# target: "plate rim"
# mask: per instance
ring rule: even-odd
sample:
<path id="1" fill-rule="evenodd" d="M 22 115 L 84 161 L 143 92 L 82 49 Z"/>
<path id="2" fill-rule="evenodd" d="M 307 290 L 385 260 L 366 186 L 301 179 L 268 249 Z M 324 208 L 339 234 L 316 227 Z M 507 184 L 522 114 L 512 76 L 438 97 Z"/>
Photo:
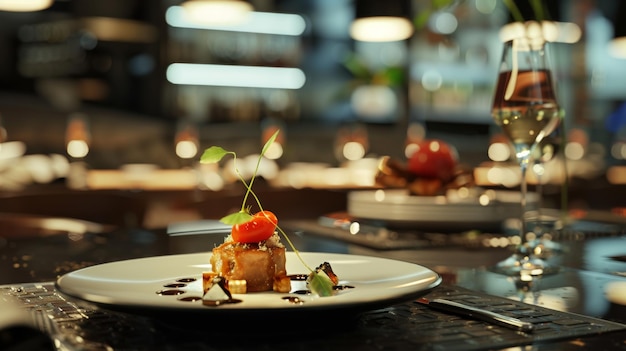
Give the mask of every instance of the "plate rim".
<path id="1" fill-rule="evenodd" d="M 54 283 L 57 291 L 66 296 L 110 310 L 149 316 L 159 316 L 165 314 L 177 313 L 192 316 L 216 316 L 229 318 L 243 316 L 253 318 L 262 316 L 266 317 L 268 313 L 285 317 L 296 316 L 300 317 L 304 314 L 322 314 L 330 312 L 342 312 L 349 316 L 357 315 L 367 311 L 382 308 L 416 299 L 427 294 L 442 283 L 443 279 L 441 275 L 429 268 L 416 263 L 383 257 L 355 254 L 324 252 L 298 252 L 302 255 L 331 255 L 335 257 L 354 259 L 366 259 L 380 262 L 389 261 L 421 269 L 426 273 L 430 283 L 419 289 L 412 290 L 379 299 L 344 301 L 340 304 L 310 305 L 306 304 L 295 306 L 289 306 L 277 308 L 260 308 L 256 307 L 234 308 L 227 308 L 199 306 L 198 308 L 168 305 L 141 304 L 111 301 L 102 295 L 95 295 L 90 292 L 81 292 L 67 286 L 62 282 L 75 275 L 93 269 L 112 264 L 121 264 L 125 262 L 152 260 L 165 260 L 169 258 L 181 258 L 185 256 L 210 255 L 211 251 L 191 253 L 151 256 L 101 263 L 79 269 L 65 274 L 56 279 Z M 292 257 L 293 261 L 297 259 L 293 251 L 288 251 L 287 255 Z M 293 293 L 283 293 L 284 296 L 299 296 Z M 182 273 L 181 277 L 186 274 Z"/>

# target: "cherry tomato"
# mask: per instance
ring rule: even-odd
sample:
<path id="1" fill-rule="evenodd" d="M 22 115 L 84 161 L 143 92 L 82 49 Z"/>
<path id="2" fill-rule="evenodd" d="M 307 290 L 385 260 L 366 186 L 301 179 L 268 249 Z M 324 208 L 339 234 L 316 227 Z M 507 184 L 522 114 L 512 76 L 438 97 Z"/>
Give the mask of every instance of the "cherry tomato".
<path id="1" fill-rule="evenodd" d="M 265 210 L 263 211 L 258 212 L 253 216 L 257 217 L 255 216 L 263 217 L 267 219 L 276 226 L 278 222 L 278 220 L 276 216 L 273 212 Z"/>
<path id="2" fill-rule="evenodd" d="M 274 213 L 270 211 L 260 211 L 253 215 L 253 219 L 245 223 L 234 225 L 231 232 L 232 237 L 235 242 L 246 243 L 250 243 L 259 242 L 268 239 L 275 231 L 278 220 Z"/>
<path id="3" fill-rule="evenodd" d="M 454 174 L 458 158 L 457 154 L 455 149 L 444 141 L 432 139 L 430 140 L 426 139 L 416 144 L 417 148 L 415 152 L 410 157 L 408 163 L 408 170 L 417 176 L 433 178 L 437 178 L 446 181 L 452 178 Z"/>

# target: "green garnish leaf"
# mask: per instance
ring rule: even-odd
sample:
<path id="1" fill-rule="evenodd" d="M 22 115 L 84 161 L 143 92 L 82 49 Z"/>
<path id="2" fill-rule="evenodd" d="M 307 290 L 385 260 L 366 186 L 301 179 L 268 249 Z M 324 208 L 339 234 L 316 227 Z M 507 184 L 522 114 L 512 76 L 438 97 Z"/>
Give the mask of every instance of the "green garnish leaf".
<path id="1" fill-rule="evenodd" d="M 264 155 L 270 146 L 275 140 L 276 139 L 279 132 L 279 130 L 273 133 L 273 134 L 267 141 L 262 149 L 261 155 Z"/>
<path id="2" fill-rule="evenodd" d="M 202 163 L 216 163 L 220 161 L 224 156 L 228 154 L 232 154 L 233 152 L 228 151 L 218 146 L 211 146 L 211 147 L 205 150 L 202 155 L 200 161 Z"/>
<path id="3" fill-rule="evenodd" d="M 221 218 L 220 221 L 225 224 L 232 225 L 241 224 L 249 221 L 253 219 L 253 216 L 248 213 L 244 211 L 240 211 L 240 212 L 233 213 L 228 215 Z"/>
<path id="4" fill-rule="evenodd" d="M 331 279 L 322 271 L 317 272 L 311 272 L 307 280 L 310 289 L 312 293 L 316 294 L 321 297 L 325 297 L 332 296 L 334 291 L 333 287 L 334 285 Z"/>

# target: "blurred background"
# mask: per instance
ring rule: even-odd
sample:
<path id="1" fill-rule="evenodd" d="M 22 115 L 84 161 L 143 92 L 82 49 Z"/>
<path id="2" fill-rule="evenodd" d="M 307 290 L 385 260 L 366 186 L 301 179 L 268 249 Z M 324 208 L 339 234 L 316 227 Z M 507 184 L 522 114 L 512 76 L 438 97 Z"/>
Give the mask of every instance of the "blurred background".
<path id="1" fill-rule="evenodd" d="M 215 144 L 237 152 L 239 158 L 253 157 L 276 128 L 281 130 L 276 149 L 267 155 L 272 162 L 263 167 L 262 176 L 284 186 L 372 187 L 376 163 L 383 155 L 405 162 L 408 143 L 425 137 L 442 139 L 457 148 L 461 162 L 475 170 L 485 184 L 517 186 L 507 175 L 489 179 L 487 170 L 510 163 L 510 154 L 495 147 L 503 142 L 489 112 L 501 51 L 503 27 L 514 19 L 502 0 L 447 0 L 379 1 L 323 0 L 297 1 L 270 0 L 228 1 L 242 5 L 243 13 L 224 10 L 188 10 L 206 1 L 154 0 L 42 0 L 42 7 L 19 12 L 8 7 L 0 8 L 0 121 L 2 128 L 0 156 L 0 187 L 8 190 L 61 181 L 75 188 L 134 188 L 144 179 L 143 187 L 220 189 L 235 178 L 211 166 L 197 164 L 203 149 Z M 626 51 L 616 44 L 623 30 L 613 24 L 626 22 L 622 1 L 600 0 L 549 0 L 542 16 L 555 22 L 554 57 L 559 98 L 565 117 L 558 136 L 566 168 L 560 163 L 552 178 L 544 176 L 541 182 L 563 184 L 564 174 L 581 179 L 621 184 L 626 176 L 620 167 L 626 156 L 626 107 Z M 400 38 L 358 37 L 353 25 L 356 19 L 370 14 L 390 15 L 396 12 L 410 22 L 407 36 Z M 517 1 L 524 19 L 538 18 L 527 1 Z M 152 185 L 145 176 L 158 171 L 161 178 Z M 3 6 L 31 1 L 0 1 Z"/>

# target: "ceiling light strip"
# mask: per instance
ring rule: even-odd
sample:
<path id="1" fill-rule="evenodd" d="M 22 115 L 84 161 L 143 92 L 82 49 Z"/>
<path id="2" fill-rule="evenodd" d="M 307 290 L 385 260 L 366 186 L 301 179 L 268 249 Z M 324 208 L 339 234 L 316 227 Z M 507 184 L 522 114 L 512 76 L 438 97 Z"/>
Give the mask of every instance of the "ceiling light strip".
<path id="1" fill-rule="evenodd" d="M 232 24 L 207 24 L 199 23 L 188 18 L 184 9 L 180 6 L 172 6 L 167 9 L 165 16 L 167 24 L 173 27 L 184 28 L 214 30 L 230 31 L 280 35 L 297 36 L 302 35 L 306 28 L 306 22 L 302 16 L 295 14 L 287 14 L 264 12 L 258 12 L 252 11 L 243 22 Z"/>
<path id="2" fill-rule="evenodd" d="M 297 68 L 273 67 L 246 66 L 232 65 L 199 64 L 181 63 L 173 63 L 167 68 L 166 75 L 168 81 L 173 84 L 182 85 L 195 85 L 218 86 L 262 88 L 291 89 L 298 89 L 302 87 L 306 80 L 304 72 Z"/>

